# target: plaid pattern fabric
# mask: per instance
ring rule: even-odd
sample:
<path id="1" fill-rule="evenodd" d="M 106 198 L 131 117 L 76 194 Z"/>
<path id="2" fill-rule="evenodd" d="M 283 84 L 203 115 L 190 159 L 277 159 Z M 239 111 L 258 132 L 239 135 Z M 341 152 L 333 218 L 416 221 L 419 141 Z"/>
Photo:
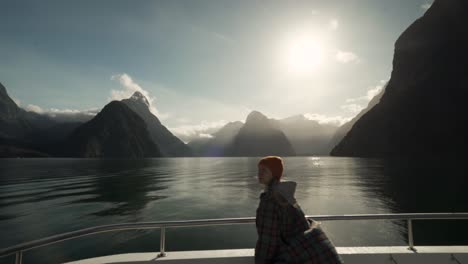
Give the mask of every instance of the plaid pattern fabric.
<path id="1" fill-rule="evenodd" d="M 334 246 L 323 231 L 319 227 L 311 228 L 310 224 L 305 217 L 300 207 L 288 204 L 282 205 L 277 196 L 273 195 L 272 191 L 261 193 L 260 202 L 256 216 L 256 223 L 258 238 L 255 249 L 255 263 L 258 264 L 276 263 L 274 264 L 287 263 L 324 264 L 337 264 L 344 263 L 338 255 Z"/>
<path id="2" fill-rule="evenodd" d="M 281 240 L 280 229 L 280 219 L 279 210 L 276 209 L 277 205 L 272 201 L 273 197 L 266 193 L 262 193 L 260 197 L 260 203 L 256 213 L 256 223 L 258 238 L 255 249 L 255 264 L 266 263 L 272 263 L 279 252 Z"/>

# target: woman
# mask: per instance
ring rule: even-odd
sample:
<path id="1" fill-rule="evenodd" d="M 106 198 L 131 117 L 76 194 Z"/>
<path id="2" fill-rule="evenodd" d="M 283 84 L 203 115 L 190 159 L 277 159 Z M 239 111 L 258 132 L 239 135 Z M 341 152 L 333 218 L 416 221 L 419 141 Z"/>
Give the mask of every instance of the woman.
<path id="1" fill-rule="evenodd" d="M 283 163 L 281 158 L 276 156 L 269 156 L 261 159 L 258 164 L 258 179 L 260 183 L 265 185 L 265 190 L 260 196 L 260 201 L 256 216 L 256 223 L 258 238 L 255 249 L 255 264 L 266 263 L 315 263 L 319 264 L 324 263 L 328 264 L 343 263 L 334 246 L 317 224 L 316 222 L 310 221 L 305 218 L 304 214 L 294 198 L 296 183 L 291 181 L 281 181 L 283 170 Z"/>

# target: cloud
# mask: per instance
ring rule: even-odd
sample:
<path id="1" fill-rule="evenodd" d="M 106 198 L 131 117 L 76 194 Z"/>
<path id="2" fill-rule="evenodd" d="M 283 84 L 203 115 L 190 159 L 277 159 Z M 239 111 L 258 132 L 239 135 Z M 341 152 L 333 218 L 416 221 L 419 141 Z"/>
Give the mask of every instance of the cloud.
<path id="1" fill-rule="evenodd" d="M 429 2 L 427 2 L 421 5 L 420 7 L 424 10 L 428 10 L 431 6 L 433 2 L 431 1 Z"/>
<path id="2" fill-rule="evenodd" d="M 119 100 L 126 99 L 133 95 L 137 91 L 143 94 L 147 99 L 149 103 L 149 107 L 151 112 L 160 119 L 163 120 L 167 119 L 169 116 L 169 114 L 159 112 L 155 106 L 156 97 L 152 97 L 147 90 L 144 89 L 137 83 L 126 73 L 121 73 L 123 74 L 119 74 L 111 76 L 111 80 L 118 81 L 124 89 L 122 90 L 111 90 L 110 100 Z"/>
<path id="3" fill-rule="evenodd" d="M 174 127 L 167 127 L 171 132 L 180 139 L 185 142 L 189 142 L 195 139 L 202 138 L 207 138 L 212 136 L 210 135 L 218 131 L 222 127 L 228 123 L 224 120 L 220 120 L 212 122 L 207 121 L 203 121 L 199 124 L 185 125 Z"/>
<path id="4" fill-rule="evenodd" d="M 307 119 L 317 121 L 321 124 L 328 124 L 335 125 L 339 126 L 347 122 L 352 119 L 350 117 L 334 116 L 328 116 L 320 114 L 314 113 L 307 113 L 303 115 L 307 118 Z"/>
<path id="5" fill-rule="evenodd" d="M 14 101 L 17 106 L 21 106 L 21 101 L 19 99 L 11 97 L 13 98 L 10 98 Z"/>
<path id="6" fill-rule="evenodd" d="M 346 99 L 346 103 L 363 102 L 367 103 L 369 101 L 382 91 L 382 90 L 388 81 L 389 80 L 380 80 L 378 84 L 374 87 L 371 87 L 370 90 L 367 91 L 366 95 L 360 97 L 354 98 L 350 98 Z"/>
<path id="7" fill-rule="evenodd" d="M 340 62 L 341 63 L 357 63 L 360 61 L 358 56 L 352 52 L 342 51 L 339 50 L 336 54 L 335 56 L 336 60 Z"/>
<path id="8" fill-rule="evenodd" d="M 199 136 L 201 138 L 212 138 L 214 137 L 210 134 L 200 133 Z"/>
<path id="9" fill-rule="evenodd" d="M 385 86 L 388 81 L 389 80 L 381 80 L 379 84 L 372 89 L 367 91 L 367 92 L 366 96 L 368 101 L 372 100 L 372 98 L 373 98 L 383 90 Z"/>
<path id="10" fill-rule="evenodd" d="M 364 109 L 365 107 L 361 105 L 357 104 L 345 104 L 347 105 L 342 105 L 341 108 L 342 109 L 354 115 L 358 113 Z"/>
<path id="11" fill-rule="evenodd" d="M 372 87 L 368 90 L 364 96 L 362 96 L 354 98 L 349 98 L 345 101 L 347 104 L 341 106 L 341 108 L 349 113 L 354 114 L 356 114 L 365 109 L 369 102 L 373 98 L 383 90 L 388 80 L 380 80 L 378 84 L 376 86 Z"/>
<path id="12" fill-rule="evenodd" d="M 62 109 L 52 108 L 48 110 L 43 113 L 45 114 L 59 122 L 85 122 L 90 120 L 91 119 L 100 112 L 100 109 L 96 108 L 92 108 L 84 110 L 68 109 Z"/>
<path id="13" fill-rule="evenodd" d="M 333 30 L 337 30 L 339 26 L 339 23 L 337 19 L 333 19 L 331 20 L 330 20 L 329 24 L 329 28 Z"/>
<path id="14" fill-rule="evenodd" d="M 26 110 L 28 111 L 37 113 L 42 114 L 44 113 L 44 110 L 40 107 L 36 105 L 30 104 L 28 104 L 25 109 Z"/>
<path id="15" fill-rule="evenodd" d="M 97 108 L 93 108 L 84 110 L 68 109 L 58 109 L 56 108 L 44 109 L 36 105 L 28 104 L 25 108 L 26 111 L 34 112 L 43 115 L 47 116 L 59 122 L 84 122 L 88 121 L 94 117 L 100 110 Z"/>

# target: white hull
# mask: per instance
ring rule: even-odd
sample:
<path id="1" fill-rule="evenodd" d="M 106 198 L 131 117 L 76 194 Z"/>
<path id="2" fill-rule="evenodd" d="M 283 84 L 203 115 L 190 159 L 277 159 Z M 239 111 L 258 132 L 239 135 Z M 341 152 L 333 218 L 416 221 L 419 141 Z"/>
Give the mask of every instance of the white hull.
<path id="1" fill-rule="evenodd" d="M 415 247 L 416 252 L 408 249 L 408 247 L 338 247 L 337 249 L 346 264 L 383 264 L 396 263 L 400 264 L 404 263 L 413 264 L 447 264 L 468 263 L 468 246 L 423 246 L 419 247 Z M 236 249 L 234 250 L 216 250 L 167 252 L 165 257 L 158 257 L 158 252 L 146 253 L 134 253 L 114 255 L 81 260 L 67 263 L 70 264 L 124 263 L 128 264 L 161 263 L 181 264 L 183 263 L 204 264 L 254 264 L 254 249 Z"/>

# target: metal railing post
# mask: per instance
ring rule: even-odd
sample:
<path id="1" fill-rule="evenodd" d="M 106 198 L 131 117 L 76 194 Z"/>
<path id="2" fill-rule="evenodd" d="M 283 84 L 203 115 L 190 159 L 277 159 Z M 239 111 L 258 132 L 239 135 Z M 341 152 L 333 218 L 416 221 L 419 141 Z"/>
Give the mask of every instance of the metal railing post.
<path id="1" fill-rule="evenodd" d="M 17 253 L 16 251 L 15 264 L 22 264 L 22 251 L 18 251 Z"/>
<path id="2" fill-rule="evenodd" d="M 159 252 L 158 257 L 164 257 L 166 256 L 165 249 L 165 227 L 161 227 L 160 232 L 160 254 Z"/>
<path id="3" fill-rule="evenodd" d="M 414 247 L 413 231 L 412 224 L 412 219 L 408 219 L 407 223 L 408 225 L 408 239 L 409 249 L 413 251 L 416 251 Z"/>

